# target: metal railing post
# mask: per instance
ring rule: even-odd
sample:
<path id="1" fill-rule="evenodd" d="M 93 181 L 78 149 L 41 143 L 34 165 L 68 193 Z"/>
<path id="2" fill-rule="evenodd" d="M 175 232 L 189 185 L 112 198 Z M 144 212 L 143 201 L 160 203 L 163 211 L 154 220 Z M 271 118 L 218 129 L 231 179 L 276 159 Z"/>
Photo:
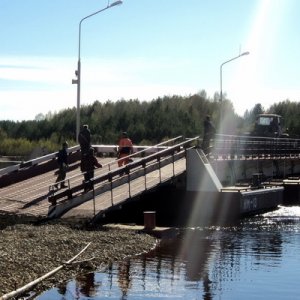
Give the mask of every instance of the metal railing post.
<path id="1" fill-rule="evenodd" d="M 161 182 L 161 161 L 159 156 L 158 160 L 159 164 L 159 172 L 160 184 Z"/>
<path id="2" fill-rule="evenodd" d="M 173 151 L 172 155 L 173 163 L 172 162 L 173 168 L 173 178 L 175 175 L 175 155 Z"/>
<path id="3" fill-rule="evenodd" d="M 129 195 L 130 199 L 131 197 L 131 184 L 130 177 L 130 173 L 128 173 L 128 187 L 129 191 L 128 189 Z"/>
<path id="4" fill-rule="evenodd" d="M 111 197 L 111 205 L 113 206 L 114 205 L 113 200 L 113 189 L 112 176 L 109 177 L 110 183 Z"/>
<path id="5" fill-rule="evenodd" d="M 93 187 L 93 204 L 94 208 L 93 206 L 94 210 L 94 217 L 96 215 L 96 211 L 95 198 L 95 193 L 94 184 Z"/>
<path id="6" fill-rule="evenodd" d="M 147 190 L 147 185 L 146 170 L 146 165 L 144 162 L 143 166 L 144 170 L 144 182 L 145 190 Z"/>

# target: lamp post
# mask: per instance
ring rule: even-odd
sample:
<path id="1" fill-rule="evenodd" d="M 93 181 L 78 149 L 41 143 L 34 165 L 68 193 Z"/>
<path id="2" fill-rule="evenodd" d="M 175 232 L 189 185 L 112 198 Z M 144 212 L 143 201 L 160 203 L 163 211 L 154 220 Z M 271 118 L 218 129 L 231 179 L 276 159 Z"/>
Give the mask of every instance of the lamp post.
<path id="1" fill-rule="evenodd" d="M 251 53 L 249 52 L 244 52 L 239 55 L 233 58 L 228 60 L 221 64 L 220 69 L 220 129 L 222 125 L 222 103 L 223 99 L 222 86 L 222 71 L 223 65 L 241 57 L 242 56 L 248 55 Z"/>
<path id="2" fill-rule="evenodd" d="M 72 84 L 77 84 L 77 102 L 76 121 L 76 140 L 78 144 L 78 137 L 80 129 L 80 102 L 81 98 L 80 94 L 81 90 L 81 43 L 81 26 L 83 21 L 95 15 L 112 7 L 115 6 L 119 5 L 123 3 L 122 0 L 118 0 L 110 4 L 108 1 L 108 5 L 104 8 L 93 13 L 81 19 L 79 23 L 79 32 L 78 53 L 78 61 L 77 70 L 75 70 L 75 74 L 78 78 L 72 80 Z"/>

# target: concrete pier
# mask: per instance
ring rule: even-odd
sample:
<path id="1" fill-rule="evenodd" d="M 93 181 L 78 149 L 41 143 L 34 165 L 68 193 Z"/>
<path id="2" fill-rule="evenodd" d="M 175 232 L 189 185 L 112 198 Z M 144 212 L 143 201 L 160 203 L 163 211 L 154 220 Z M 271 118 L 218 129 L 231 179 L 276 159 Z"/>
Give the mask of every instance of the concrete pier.
<path id="1" fill-rule="evenodd" d="M 187 153 L 187 181 L 186 190 L 193 198 L 197 197 L 199 211 L 203 211 L 203 213 L 199 213 L 199 217 L 209 217 L 225 221 L 234 218 L 247 214 L 255 214 L 259 212 L 276 208 L 283 200 L 283 194 L 284 188 L 281 186 L 266 186 L 262 184 L 257 186 L 248 186 L 240 187 L 228 185 L 224 187 L 211 164 L 201 149 L 190 149 Z M 221 168 L 224 175 L 227 170 L 224 165 L 224 169 Z"/>

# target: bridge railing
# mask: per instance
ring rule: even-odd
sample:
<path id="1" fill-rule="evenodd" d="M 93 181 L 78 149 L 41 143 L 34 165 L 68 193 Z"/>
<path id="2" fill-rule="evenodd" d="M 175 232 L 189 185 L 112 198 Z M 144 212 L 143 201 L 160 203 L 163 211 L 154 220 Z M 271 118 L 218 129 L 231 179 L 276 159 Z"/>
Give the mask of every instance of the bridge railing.
<path id="1" fill-rule="evenodd" d="M 22 162 L 18 164 L 13 165 L 2 169 L 0 169 L 0 176 L 3 175 L 4 175 L 24 169 L 41 164 L 42 163 L 55 159 L 57 155 L 57 152 L 54 152 L 28 161 Z M 76 146 L 68 148 L 67 152 L 70 154 L 79 151 L 79 146 Z"/>
<path id="2" fill-rule="evenodd" d="M 213 147 L 212 154 L 216 157 L 228 158 L 255 157 L 275 157 L 279 158 L 295 156 L 300 156 L 300 139 L 282 138 L 257 137 L 253 136 L 238 136 L 232 135 L 216 134 L 213 143 Z"/>
<path id="3" fill-rule="evenodd" d="M 198 136 L 197 138 L 187 139 L 180 143 L 162 150 L 158 152 L 145 157 L 138 161 L 134 161 L 122 168 L 122 172 L 123 172 L 127 175 L 121 180 L 116 180 L 114 175 L 119 175 L 118 170 L 112 171 L 107 175 L 110 182 L 116 181 L 112 186 L 111 193 L 111 204 L 114 205 L 113 188 L 125 183 L 129 184 L 128 185 L 128 191 L 130 197 L 131 195 L 131 182 L 139 177 L 144 177 L 144 190 L 147 190 L 147 174 L 148 174 L 156 170 L 159 172 L 158 180 L 161 184 L 164 180 L 162 174 L 162 168 L 168 165 L 172 165 L 172 177 L 176 176 L 175 167 L 175 162 L 180 159 L 186 156 L 186 150 L 191 147 L 194 147 L 193 142 L 198 140 Z M 95 184 L 102 182 L 101 177 L 96 177 L 93 179 Z"/>
<path id="4" fill-rule="evenodd" d="M 35 176 L 43 174 L 46 172 L 57 169 L 57 162 L 56 160 L 58 151 L 50 154 L 27 161 L 20 164 L 14 165 L 0 170 L 0 188 L 7 186 L 13 183 L 19 182 Z M 72 165 L 72 169 L 76 167 L 76 161 L 78 160 L 80 148 L 79 146 L 76 146 L 68 148 L 69 159 L 69 163 L 73 164 Z"/>
<path id="5" fill-rule="evenodd" d="M 129 195 L 131 195 L 132 188 L 130 183 L 137 178 L 143 176 L 145 179 L 145 189 L 147 189 L 147 174 L 155 170 L 159 170 L 159 178 L 160 182 L 163 180 L 161 174 L 161 169 L 168 164 L 173 164 L 173 177 L 175 174 L 175 162 L 179 159 L 185 157 L 185 152 L 187 148 L 194 147 L 199 137 L 195 137 L 184 141 L 173 146 L 167 147 L 157 152 L 130 163 L 123 167 L 110 170 L 106 173 L 93 178 L 91 181 L 93 188 L 91 198 L 84 201 L 91 200 L 100 194 L 109 191 L 111 192 L 111 205 L 114 206 L 114 196 L 113 192 L 114 188 L 123 185 L 127 185 Z M 66 199 L 70 199 L 85 193 L 84 189 L 86 185 L 83 183 L 65 190 L 52 193 L 48 198 L 52 205 L 59 205 L 59 203 L 64 203 Z M 126 176 L 120 176 L 123 172 Z"/>
<path id="6" fill-rule="evenodd" d="M 174 138 L 160 143 L 149 147 L 147 147 L 128 156 L 128 158 L 144 157 L 148 153 L 160 155 L 164 150 L 173 149 L 175 146 L 167 146 L 165 145 L 173 144 L 183 139 L 182 135 Z M 144 159 L 137 161 L 131 163 L 125 166 L 121 167 L 117 166 L 118 159 L 115 159 L 107 163 L 102 165 L 103 168 L 107 167 L 112 177 L 124 173 L 129 166 L 135 166 L 135 163 L 142 164 L 142 161 L 146 162 L 148 160 Z M 83 178 L 84 172 L 73 176 L 68 177 L 63 181 L 67 182 L 68 188 L 70 191 L 72 188 L 72 182 L 78 182 L 77 178 Z M 49 186 L 49 192 L 53 194 L 60 193 L 60 191 L 56 191 L 55 185 L 61 182 L 57 182 Z M 77 184 L 77 188 L 83 189 L 84 184 Z M 198 137 L 188 140 L 195 140 L 199 138 Z M 176 144 L 177 146 L 182 144 Z M 148 158 L 152 156 L 146 156 Z M 97 178 L 96 176 L 94 180 Z M 61 193 L 65 194 L 65 192 Z"/>
<path id="7" fill-rule="evenodd" d="M 151 154 L 163 150 L 167 148 L 171 145 L 183 139 L 182 135 L 168 140 L 152 146 L 134 146 L 134 149 L 136 149 L 139 151 L 133 151 L 135 152 L 127 157 L 132 159 L 138 157 L 143 157 L 150 153 Z M 62 181 L 53 183 L 49 187 L 49 192 L 53 194 L 56 190 L 56 186 L 63 182 L 67 183 L 68 188 L 70 189 L 73 183 L 77 184 L 77 183 L 83 176 L 86 172 L 81 172 L 81 173 L 68 177 Z M 93 145 L 99 154 L 103 149 L 105 153 L 109 152 L 113 153 L 117 153 L 117 146 L 113 145 L 107 146 L 100 146 L 100 147 Z M 120 169 L 122 173 L 123 171 L 118 166 L 118 162 L 122 159 L 114 159 L 107 163 L 102 165 L 102 168 L 108 168 L 109 171 L 116 169 Z"/>

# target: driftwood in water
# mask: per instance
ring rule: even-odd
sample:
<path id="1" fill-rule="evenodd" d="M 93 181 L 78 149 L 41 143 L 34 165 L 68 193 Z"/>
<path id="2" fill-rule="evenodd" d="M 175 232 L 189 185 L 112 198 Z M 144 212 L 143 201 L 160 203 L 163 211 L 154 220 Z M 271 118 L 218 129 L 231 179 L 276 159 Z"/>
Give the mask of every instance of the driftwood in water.
<path id="1" fill-rule="evenodd" d="M 0 300 L 7 300 L 20 295 L 29 290 L 32 289 L 32 288 L 43 280 L 51 276 L 57 272 L 65 266 L 71 263 L 82 253 L 89 247 L 91 243 L 89 243 L 77 254 L 72 258 L 70 260 L 49 272 L 29 283 L 24 286 L 19 288 L 16 290 L 6 294 L 0 297 Z"/>

